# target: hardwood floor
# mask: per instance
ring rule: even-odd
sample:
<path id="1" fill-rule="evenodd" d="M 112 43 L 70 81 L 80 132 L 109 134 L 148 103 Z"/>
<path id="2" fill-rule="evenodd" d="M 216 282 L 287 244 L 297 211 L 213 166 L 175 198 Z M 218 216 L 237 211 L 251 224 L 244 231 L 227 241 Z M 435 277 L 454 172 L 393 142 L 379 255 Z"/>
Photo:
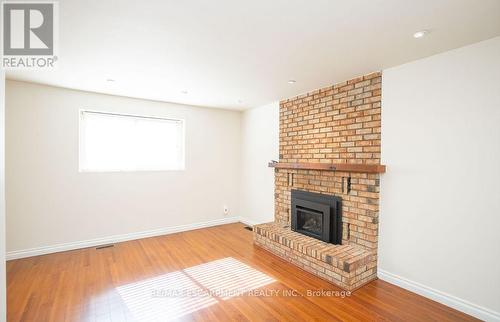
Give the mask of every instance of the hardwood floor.
<path id="1" fill-rule="evenodd" d="M 348 296 L 318 296 L 310 291 L 340 293 L 340 289 L 287 263 L 252 244 L 252 233 L 238 223 L 175 234 L 120 243 L 112 247 L 98 250 L 90 248 L 10 261 L 7 264 L 8 321 L 165 321 L 169 319 L 205 321 L 298 321 L 305 320 L 327 321 L 473 321 L 472 317 L 377 279 Z M 249 292 L 242 294 L 237 293 L 245 290 Z"/>

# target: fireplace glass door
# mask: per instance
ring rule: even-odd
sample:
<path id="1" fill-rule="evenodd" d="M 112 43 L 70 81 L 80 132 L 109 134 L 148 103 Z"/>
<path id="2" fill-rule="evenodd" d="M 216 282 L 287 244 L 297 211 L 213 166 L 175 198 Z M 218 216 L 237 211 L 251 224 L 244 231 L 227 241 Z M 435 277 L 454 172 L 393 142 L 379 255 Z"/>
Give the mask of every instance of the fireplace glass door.
<path id="1" fill-rule="evenodd" d="M 329 205 L 319 203 L 311 201 L 295 198 L 293 201 L 292 226 L 292 230 L 299 232 L 306 235 L 326 241 L 329 241 L 330 233 L 330 209 Z"/>
<path id="2" fill-rule="evenodd" d="M 323 225 L 323 213 L 319 211 L 299 206 L 297 206 L 297 229 L 303 231 L 313 234 L 320 238 L 322 237 Z"/>

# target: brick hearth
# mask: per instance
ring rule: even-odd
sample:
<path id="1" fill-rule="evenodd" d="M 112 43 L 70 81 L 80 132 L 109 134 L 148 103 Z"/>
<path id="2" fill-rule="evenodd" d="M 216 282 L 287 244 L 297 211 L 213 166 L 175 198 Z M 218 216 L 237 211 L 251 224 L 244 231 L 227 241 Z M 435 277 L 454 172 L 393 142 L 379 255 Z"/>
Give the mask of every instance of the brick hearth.
<path id="1" fill-rule="evenodd" d="M 275 222 L 254 227 L 254 239 L 255 243 L 294 264 L 347 290 L 352 290 L 376 278 L 377 260 L 379 193 L 379 174 L 357 173 L 323 170 L 285 169 L 275 169 Z M 280 162 L 299 163 L 329 163 L 380 164 L 381 74 L 377 72 L 354 79 L 280 102 Z M 342 200 L 342 214 L 343 228 L 342 245 L 332 245 L 291 231 L 289 227 L 291 214 L 291 189 L 296 189 L 340 196 Z M 342 183 L 346 177 L 351 177 L 351 190 L 348 194 Z"/>
<path id="2" fill-rule="evenodd" d="M 371 252 L 355 246 L 345 245 L 337 245 L 329 244 L 293 231 L 286 225 L 275 223 L 256 225 L 254 228 L 255 232 L 254 237 L 257 244 L 299 267 L 335 284 L 347 290 L 353 290 L 372 279 L 372 273 L 368 268 L 367 264 L 371 261 Z"/>

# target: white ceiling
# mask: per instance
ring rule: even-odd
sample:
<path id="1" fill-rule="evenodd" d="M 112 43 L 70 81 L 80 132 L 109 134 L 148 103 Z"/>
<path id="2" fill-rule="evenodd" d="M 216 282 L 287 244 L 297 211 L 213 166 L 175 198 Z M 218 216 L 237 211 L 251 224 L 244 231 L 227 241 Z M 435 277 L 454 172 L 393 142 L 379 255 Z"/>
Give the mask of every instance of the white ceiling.
<path id="1" fill-rule="evenodd" d="M 103 93 L 204 106 L 237 109 L 249 108 L 289 97 L 373 71 L 379 70 L 500 35 L 500 0 L 494 0 L 296 0 L 181 0 L 116 1 L 92 0 L 59 0 L 60 24 L 59 68 L 53 71 L 10 71 L 7 78 Z M 431 32 L 423 39 L 413 39 L 413 32 L 426 28 Z M 296 84 L 288 84 L 288 79 L 296 79 Z M 109 77 L 116 82 L 106 82 Z"/>

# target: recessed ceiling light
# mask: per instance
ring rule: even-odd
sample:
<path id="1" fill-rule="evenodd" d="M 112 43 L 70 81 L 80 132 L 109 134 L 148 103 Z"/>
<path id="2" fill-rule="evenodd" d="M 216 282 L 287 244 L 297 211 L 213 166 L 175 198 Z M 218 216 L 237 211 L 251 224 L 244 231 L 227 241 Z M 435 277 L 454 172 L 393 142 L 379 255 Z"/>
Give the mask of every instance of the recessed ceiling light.
<path id="1" fill-rule="evenodd" d="M 293 80 L 288 80 L 289 85 L 290 84 L 292 84 L 296 83 L 296 80 L 295 80 L 291 79 Z"/>
<path id="2" fill-rule="evenodd" d="M 413 37 L 417 39 L 420 38 L 421 38 L 427 35 L 428 33 L 428 31 L 426 30 L 420 30 L 422 31 L 418 31 L 414 33 Z"/>
<path id="3" fill-rule="evenodd" d="M 182 94 L 188 94 L 188 91 L 186 90 L 181 91 Z"/>
<path id="4" fill-rule="evenodd" d="M 115 80 L 110 78 L 106 79 L 107 82 L 115 82 Z"/>

